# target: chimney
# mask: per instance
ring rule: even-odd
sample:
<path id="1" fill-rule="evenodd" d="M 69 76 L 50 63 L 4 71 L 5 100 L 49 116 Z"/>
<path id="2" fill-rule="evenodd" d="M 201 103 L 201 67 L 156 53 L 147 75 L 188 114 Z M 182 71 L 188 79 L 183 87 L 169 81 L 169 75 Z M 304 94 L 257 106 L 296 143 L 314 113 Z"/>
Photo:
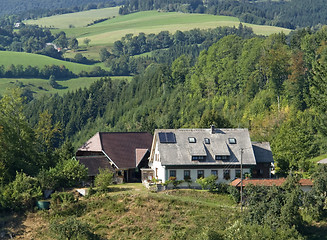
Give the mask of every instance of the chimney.
<path id="1" fill-rule="evenodd" d="M 215 132 L 215 126 L 213 125 L 211 125 L 211 134 L 214 134 Z"/>

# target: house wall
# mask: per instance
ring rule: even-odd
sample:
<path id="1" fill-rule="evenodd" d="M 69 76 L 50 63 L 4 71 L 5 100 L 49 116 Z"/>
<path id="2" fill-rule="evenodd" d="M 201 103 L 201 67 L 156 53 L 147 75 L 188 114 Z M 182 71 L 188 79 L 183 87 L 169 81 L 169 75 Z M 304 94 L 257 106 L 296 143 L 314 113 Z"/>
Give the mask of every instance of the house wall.
<path id="1" fill-rule="evenodd" d="M 170 169 L 165 169 L 165 178 L 161 178 L 163 182 L 164 182 L 169 179 L 170 174 L 170 170 L 175 170 L 176 172 L 176 179 L 179 180 L 184 180 L 184 170 L 190 170 L 191 176 L 190 176 L 193 183 L 195 183 L 196 180 L 198 176 L 198 170 L 203 170 L 204 172 L 204 177 L 207 177 L 211 175 L 212 174 L 211 171 L 213 170 L 217 170 L 218 172 L 218 177 L 217 181 L 218 183 L 229 182 L 237 177 L 235 175 L 235 170 L 240 170 L 238 169 L 227 169 L 230 170 L 230 179 L 228 180 L 224 179 L 224 169 L 215 168 L 205 169 L 201 168 L 195 169 L 187 169 L 189 168 L 181 169 L 176 169 L 172 168 Z M 246 173 L 250 173 L 250 168 L 244 168 L 243 170 L 243 174 Z M 186 183 L 184 183 L 180 186 L 185 186 L 189 185 Z M 198 184 L 194 184 L 192 185 L 196 185 Z"/>
<path id="2" fill-rule="evenodd" d="M 162 166 L 160 159 L 160 154 L 158 148 L 158 143 L 156 143 L 156 145 L 154 153 L 154 157 L 153 162 L 149 162 L 149 166 L 154 172 L 154 176 L 157 180 L 158 179 L 162 180 L 162 182 L 165 182 L 166 176 L 165 170 L 165 166 Z"/>

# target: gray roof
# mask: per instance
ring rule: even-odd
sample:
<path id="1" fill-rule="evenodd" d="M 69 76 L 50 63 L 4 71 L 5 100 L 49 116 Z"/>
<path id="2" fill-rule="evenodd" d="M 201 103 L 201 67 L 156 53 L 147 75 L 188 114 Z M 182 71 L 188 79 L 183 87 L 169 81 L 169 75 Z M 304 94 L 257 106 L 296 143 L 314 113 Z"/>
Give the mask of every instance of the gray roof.
<path id="1" fill-rule="evenodd" d="M 243 154 L 242 156 L 243 164 L 250 165 L 255 165 L 256 163 L 254 154 L 249 134 L 248 129 L 218 129 L 212 128 L 210 129 L 156 129 L 154 135 L 154 143 L 158 145 L 158 149 L 160 153 L 160 160 L 162 165 L 239 165 L 241 160 L 241 149 L 243 149 Z M 171 132 L 175 134 L 176 138 L 176 143 L 160 143 L 158 135 L 159 132 Z M 192 156 L 206 156 L 206 160 L 202 162 L 200 161 L 192 160 Z M 224 156 L 229 156 L 228 160 L 215 160 L 215 155 Z M 189 143 L 188 137 L 196 137 L 196 143 Z M 236 143 L 232 145 L 229 141 L 230 138 L 236 138 Z M 206 138 L 210 139 L 210 144 L 206 144 L 203 140 Z M 152 155 L 150 157 L 150 161 L 154 159 Z"/>
<path id="2" fill-rule="evenodd" d="M 252 144 L 255 156 L 257 163 L 272 163 L 274 162 L 273 157 L 270 146 L 269 142 L 252 142 Z"/>

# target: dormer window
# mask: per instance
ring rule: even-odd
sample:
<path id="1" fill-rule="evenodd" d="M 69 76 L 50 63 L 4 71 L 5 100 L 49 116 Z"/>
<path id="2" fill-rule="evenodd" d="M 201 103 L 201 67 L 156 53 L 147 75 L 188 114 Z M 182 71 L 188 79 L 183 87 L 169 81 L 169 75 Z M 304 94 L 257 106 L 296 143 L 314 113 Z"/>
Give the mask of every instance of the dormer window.
<path id="1" fill-rule="evenodd" d="M 192 161 L 205 161 L 206 157 L 204 156 L 192 156 Z"/>
<path id="2" fill-rule="evenodd" d="M 196 138 L 194 137 L 188 137 L 189 144 L 190 143 L 196 143 Z"/>
<path id="3" fill-rule="evenodd" d="M 204 138 L 205 145 L 206 144 L 210 144 L 210 139 L 208 138 Z"/>
<path id="4" fill-rule="evenodd" d="M 229 138 L 228 141 L 229 139 L 229 144 L 236 144 L 236 138 Z"/>
<path id="5" fill-rule="evenodd" d="M 225 155 L 216 155 L 215 158 L 215 160 L 223 160 L 224 161 L 229 160 L 229 156 Z"/>

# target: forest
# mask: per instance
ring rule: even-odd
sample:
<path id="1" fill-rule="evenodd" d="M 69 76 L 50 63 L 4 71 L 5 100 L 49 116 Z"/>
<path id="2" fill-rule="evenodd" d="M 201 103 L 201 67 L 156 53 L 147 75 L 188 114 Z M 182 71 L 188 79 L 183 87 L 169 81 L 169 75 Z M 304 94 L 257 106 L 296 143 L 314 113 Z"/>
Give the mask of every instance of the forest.
<path id="1" fill-rule="evenodd" d="M 124 1 L 120 0 L 71 0 L 59 0 L 55 1 L 45 0 L 10 0 L 12 1 L 0 0 L 0 17 L 9 16 L 12 18 L 20 19 L 20 20 L 54 15 L 88 10 L 107 7 L 111 7 L 119 5 Z"/>
<path id="2" fill-rule="evenodd" d="M 324 27 L 317 31 L 306 29 L 295 31 L 292 35 L 276 34 L 266 38 L 258 37 L 244 38 L 234 35 L 224 37 L 200 54 L 195 63 L 186 55 L 182 55 L 170 64 L 162 63 L 152 63 L 141 73 L 135 76 L 131 82 L 114 82 L 109 79 L 104 79 L 94 84 L 88 89 L 81 89 L 63 96 L 55 95 L 32 100 L 23 108 L 28 120 L 34 127 L 38 122 L 38 115 L 48 110 L 54 122 L 61 122 L 64 137 L 71 140 L 76 147 L 97 131 L 147 131 L 152 132 L 157 128 L 207 127 L 213 124 L 219 127 L 246 127 L 250 129 L 253 141 L 270 141 L 273 150 L 277 173 L 281 175 L 286 174 L 290 170 L 308 173 L 313 166 L 309 158 L 325 153 L 326 143 L 326 82 L 325 74 L 326 48 L 324 44 L 327 38 L 327 29 Z"/>

